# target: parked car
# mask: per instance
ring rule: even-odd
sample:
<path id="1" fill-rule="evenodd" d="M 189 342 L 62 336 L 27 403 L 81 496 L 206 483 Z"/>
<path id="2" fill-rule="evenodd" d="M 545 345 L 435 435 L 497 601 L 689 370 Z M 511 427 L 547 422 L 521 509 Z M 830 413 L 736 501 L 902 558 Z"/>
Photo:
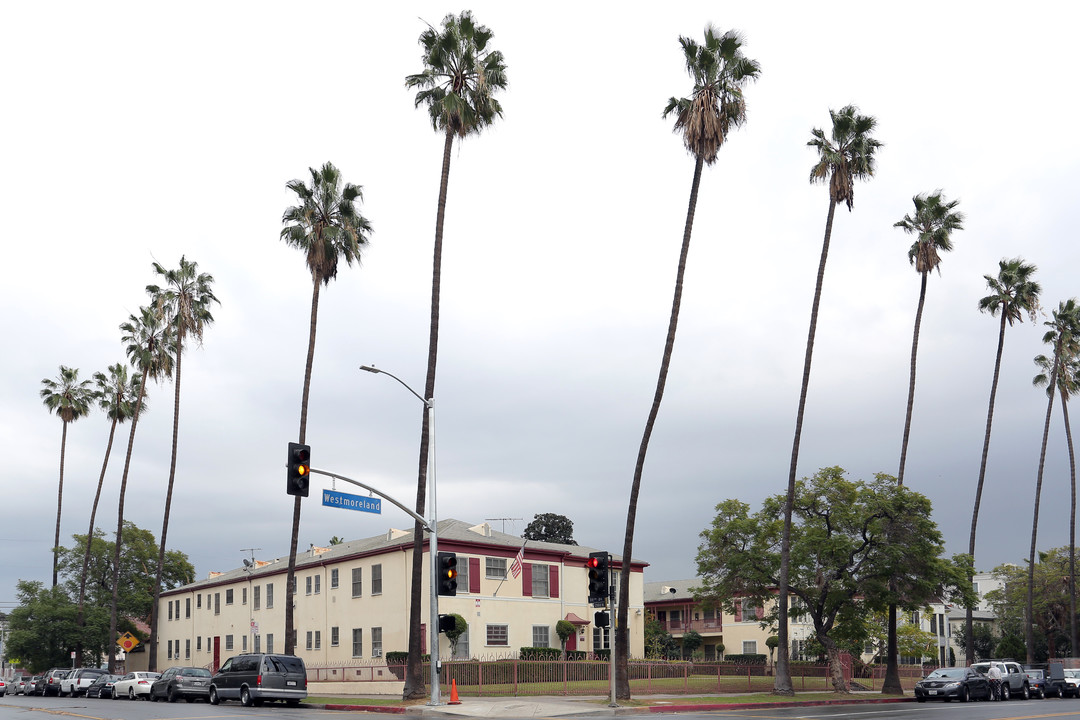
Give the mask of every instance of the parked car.
<path id="1" fill-rule="evenodd" d="M 122 676 L 105 673 L 97 677 L 86 690 L 85 695 L 88 698 L 112 698 L 114 685 Z"/>
<path id="2" fill-rule="evenodd" d="M 77 697 L 86 692 L 87 688 L 100 676 L 107 673 L 107 670 L 98 668 L 79 668 L 68 674 L 65 678 L 61 680 L 60 689 L 60 696 L 68 696 Z"/>
<path id="3" fill-rule="evenodd" d="M 211 674 L 208 669 L 197 667 L 170 667 L 151 685 L 149 700 L 155 701 L 160 698 L 172 703 L 181 698 L 189 702 L 199 699 L 209 700 Z"/>
<path id="4" fill-rule="evenodd" d="M 70 668 L 53 668 L 43 675 L 41 682 L 37 688 L 37 693 L 42 696 L 59 695 L 62 680 L 72 671 Z"/>
<path id="5" fill-rule="evenodd" d="M 1071 694 L 1075 697 L 1080 697 L 1080 669 L 1063 669 L 1064 682 L 1068 684 L 1072 690 Z"/>
<path id="6" fill-rule="evenodd" d="M 224 700 L 238 699 L 244 706 L 260 705 L 264 700 L 281 700 L 294 707 L 307 697 L 307 681 L 306 668 L 302 659 L 293 655 L 261 653 L 251 653 L 230 657 L 212 677 L 209 692 L 209 701 L 215 705 Z"/>
<path id="7" fill-rule="evenodd" d="M 938 668 L 916 684 L 914 691 L 916 699 L 920 703 L 930 699 L 941 699 L 947 702 L 955 698 L 962 702 L 974 699 L 991 699 L 992 693 L 989 679 L 984 675 L 971 668 L 959 667 Z"/>
<path id="8" fill-rule="evenodd" d="M 8 691 L 8 682 L 0 678 L 0 697 L 4 697 Z"/>
<path id="9" fill-rule="evenodd" d="M 991 660 L 974 663 L 971 667 L 981 674 L 988 676 L 991 665 L 997 666 L 1001 674 L 1001 681 L 1000 696 L 1002 700 L 1007 700 L 1013 697 L 1019 697 L 1026 700 L 1030 698 L 1030 688 L 1027 677 L 1019 663 L 1010 659 Z"/>
<path id="10" fill-rule="evenodd" d="M 33 676 L 27 683 L 25 687 L 24 694 L 29 695 L 39 694 L 39 688 L 43 678 L 44 677 L 39 675 L 37 676 Z"/>
<path id="11" fill-rule="evenodd" d="M 14 694 L 19 695 L 19 694 L 26 695 L 28 686 L 29 686 L 33 677 L 22 676 L 13 681 L 14 687 Z"/>
<path id="12" fill-rule="evenodd" d="M 1048 694 L 1047 689 L 1048 679 L 1043 669 L 1026 669 L 1025 674 L 1028 680 L 1031 696 L 1043 699 Z"/>
<path id="13" fill-rule="evenodd" d="M 1045 684 L 1045 694 L 1049 696 L 1061 698 L 1080 696 L 1077 685 L 1068 682 L 1062 662 L 1048 662 L 1044 674 L 1046 679 Z"/>
<path id="14" fill-rule="evenodd" d="M 148 698 L 151 685 L 161 674 L 155 672 L 139 671 L 128 673 L 114 684 L 113 698 L 126 698 L 131 700 Z"/>

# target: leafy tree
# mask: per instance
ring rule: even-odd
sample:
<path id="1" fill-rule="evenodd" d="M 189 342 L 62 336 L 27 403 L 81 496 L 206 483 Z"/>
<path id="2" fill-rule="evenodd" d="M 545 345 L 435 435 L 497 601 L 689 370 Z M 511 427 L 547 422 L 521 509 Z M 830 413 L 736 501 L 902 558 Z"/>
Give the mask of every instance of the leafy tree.
<path id="1" fill-rule="evenodd" d="M 644 633 L 645 656 L 651 659 L 676 658 L 680 649 L 678 643 L 665 628 L 663 624 L 653 616 L 645 618 Z"/>
<path id="2" fill-rule="evenodd" d="M 932 598 L 960 593 L 966 582 L 966 563 L 944 560 L 941 534 L 930 518 L 930 501 L 923 496 L 895 483 L 894 477 L 879 473 L 873 482 L 847 480 L 842 468 L 831 466 L 796 484 L 791 531 L 791 570 L 789 590 L 806 609 L 814 628 L 814 636 L 828 653 L 834 690 L 847 693 L 839 661 L 839 647 L 833 635 L 834 628 L 870 610 L 883 610 L 890 602 L 916 610 Z M 732 498 L 719 504 L 712 525 L 702 532 L 697 559 L 702 585 L 696 592 L 697 601 L 717 603 L 732 613 L 744 599 L 764 608 L 775 597 L 781 560 L 780 555 L 786 493 L 765 499 L 762 509 L 751 516 L 748 505 Z M 771 605 L 765 623 L 778 621 L 778 603 Z M 905 582 L 891 583 L 892 578 L 905 578 Z"/>
<path id="3" fill-rule="evenodd" d="M 468 623 L 461 615 L 454 613 L 450 614 L 455 618 L 455 626 L 453 630 L 449 630 L 445 632 L 451 648 L 452 653 L 456 652 L 457 643 L 460 637 L 468 631 Z"/>
<path id="4" fill-rule="evenodd" d="M 996 277 L 988 275 L 984 276 L 991 293 L 979 300 L 979 309 L 996 317 L 1000 314 L 1000 320 L 997 347 L 983 444 L 969 539 L 969 555 L 975 559 L 976 529 L 985 475 L 1006 325 L 1012 326 L 1016 322 L 1022 322 L 1026 313 L 1034 323 L 1039 304 L 1040 285 L 1032 279 L 1037 267 L 1026 263 L 1020 258 L 999 261 L 999 271 Z M 975 658 L 973 624 L 973 609 L 970 605 L 966 608 L 965 629 L 965 651 L 968 658 Z"/>
<path id="5" fill-rule="evenodd" d="M 36 673 L 42 673 L 51 667 L 66 666 L 70 663 L 69 655 L 81 638 L 80 628 L 76 621 L 77 607 L 60 586 L 45 588 L 42 582 L 19 580 L 17 586 L 17 607 L 9 614 L 10 630 L 7 636 L 6 656 L 20 658 L 25 667 Z"/>
<path id="6" fill-rule="evenodd" d="M 569 638 L 575 634 L 576 629 L 572 622 L 563 619 L 556 622 L 556 633 L 560 640 L 560 646 L 565 653 L 566 644 Z"/>
<path id="7" fill-rule="evenodd" d="M 1014 657 L 1025 653 L 1022 637 L 1019 639 L 1020 649 L 1018 653 L 1012 654 L 998 655 L 995 650 L 995 646 L 999 643 L 999 638 L 995 637 L 991 626 L 987 623 L 975 623 L 973 627 L 973 631 L 970 645 L 968 641 L 968 633 L 965 625 L 957 628 L 954 632 L 954 639 L 956 643 L 967 648 L 971 646 L 972 650 L 966 651 L 966 656 L 971 662 L 999 657 Z M 950 664 L 955 664 L 955 658 L 950 660 Z M 1012 634 L 1013 639 L 1019 637 Z"/>
<path id="8" fill-rule="evenodd" d="M 93 403 L 93 393 L 89 380 L 79 381 L 79 370 L 61 365 L 56 380 L 42 379 L 41 384 L 40 396 L 49 413 L 58 415 L 62 423 L 62 435 L 56 523 L 53 550 L 53 562 L 52 583 L 54 587 L 57 583 L 58 550 L 60 543 L 60 535 L 67 433 L 69 424 L 89 414 Z"/>
<path id="9" fill-rule="evenodd" d="M 345 541 L 343 539 L 335 535 L 335 536 L 331 537 L 329 541 L 330 546 L 340 545 Z"/>
<path id="10" fill-rule="evenodd" d="M 704 640 L 698 631 L 688 630 L 683 635 L 681 642 L 682 654 L 684 658 L 688 658 L 692 657 L 695 651 L 703 645 Z"/>
<path id="11" fill-rule="evenodd" d="M 985 595 L 997 617 L 1003 641 L 1010 636 L 1022 638 L 1023 652 L 1013 652 L 1010 656 L 1017 657 L 1022 654 L 1030 657 L 1032 662 L 1058 656 L 1058 644 L 1067 639 L 1068 619 L 1070 607 L 1068 568 L 1070 563 L 1068 547 L 1061 547 L 1038 553 L 1032 572 L 1027 568 L 1009 564 L 1000 565 L 993 570 L 996 578 L 1001 581 L 1001 587 Z M 1031 610 L 1027 610 L 1027 599 L 1032 598 Z"/>
<path id="12" fill-rule="evenodd" d="M 818 150 L 818 160 L 810 172 L 810 183 L 829 182 L 829 205 L 811 312 L 788 479 L 784 520 L 785 526 L 782 541 L 782 562 L 780 574 L 778 657 L 773 691 L 782 695 L 792 695 L 793 691 L 788 665 L 789 642 L 788 633 L 788 556 L 792 507 L 796 481 L 799 450 L 811 369 L 818 314 L 836 206 L 842 202 L 852 211 L 855 179 L 867 179 L 873 175 L 875 168 L 875 153 L 882 144 L 871 136 L 876 124 L 876 118 L 859 114 L 857 106 L 847 105 L 838 112 L 830 110 L 832 125 L 831 138 L 827 138 L 823 129 L 812 128 L 813 138 L 806 144 Z"/>
<path id="13" fill-rule="evenodd" d="M 527 525 L 522 534 L 523 539 L 573 545 L 579 544 L 573 539 L 573 522 L 565 516 L 552 513 L 535 514 L 533 521 Z"/>
<path id="14" fill-rule="evenodd" d="M 628 505 L 615 631 L 616 675 L 616 698 L 630 699 L 628 616 L 631 563 L 638 498 L 646 454 L 665 389 L 677 329 L 686 266 L 703 164 L 712 165 L 731 130 L 746 121 L 746 104 L 742 87 L 759 76 L 760 64 L 742 54 L 743 39 L 736 30 L 721 33 L 709 23 L 705 28 L 703 45 L 686 36 L 680 36 L 686 70 L 694 81 L 690 97 L 670 98 L 663 113 L 664 117 L 675 115 L 674 132 L 682 134 L 684 145 L 696 161 L 685 222 L 667 333 L 655 390 L 637 456 Z"/>
<path id="15" fill-rule="evenodd" d="M 502 108 L 494 93 L 507 87 L 506 67 L 502 53 L 489 47 L 493 34 L 487 27 L 476 23 L 470 11 L 464 11 L 459 15 L 448 14 L 443 18 L 441 31 L 429 25 L 418 38 L 423 51 L 421 72 L 406 77 L 406 88 L 416 89 L 415 106 L 425 105 L 434 129 L 444 133 L 444 143 L 434 242 L 429 344 L 424 396 L 428 400 L 434 398 L 438 347 L 443 236 L 451 153 L 454 139 L 478 134 L 502 115 Z M 414 545 L 411 584 L 409 626 L 409 651 L 403 696 L 405 700 L 423 697 L 424 688 L 421 661 L 422 526 L 417 521 L 414 526 Z M 425 508 L 429 441 L 429 414 L 425 406 L 422 423 L 415 512 L 422 517 Z"/>
<path id="16" fill-rule="evenodd" d="M 129 315 L 129 321 L 120 325 L 128 357 L 134 367 L 139 371 L 140 381 L 130 429 L 119 493 L 113 567 L 112 591 L 109 632 L 108 638 L 117 638 L 118 623 L 120 550 L 123 545 L 124 513 L 127 483 L 133 447 L 138 420 L 145 405 L 147 378 L 157 381 L 171 374 L 175 349 L 172 340 L 172 326 L 166 322 L 151 308 L 141 307 L 138 315 Z M 109 672 L 115 672 L 115 653 L 110 651 L 107 655 Z"/>
<path id="17" fill-rule="evenodd" d="M 339 170 L 328 161 L 318 170 L 309 167 L 311 185 L 297 179 L 288 182 L 287 187 L 297 195 L 299 204 L 285 209 L 280 237 L 286 244 L 303 252 L 313 283 L 308 344 L 302 394 L 298 443 L 305 444 L 308 406 L 321 287 L 336 278 L 341 259 L 349 266 L 360 261 L 361 247 L 367 244 L 372 230 L 369 221 L 361 215 L 358 207 L 363 198 L 362 186 L 343 182 Z M 294 653 L 294 619 L 293 598 L 295 579 L 295 567 L 302 497 L 297 495 L 294 499 L 289 558 L 286 585 L 285 620 L 285 653 Z"/>

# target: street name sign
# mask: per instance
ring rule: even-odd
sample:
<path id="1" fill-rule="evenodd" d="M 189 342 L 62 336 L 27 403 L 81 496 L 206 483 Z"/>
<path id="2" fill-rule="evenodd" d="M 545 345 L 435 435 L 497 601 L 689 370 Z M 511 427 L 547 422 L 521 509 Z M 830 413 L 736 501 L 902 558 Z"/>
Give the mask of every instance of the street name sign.
<path id="1" fill-rule="evenodd" d="M 381 514 L 381 498 L 357 496 L 333 490 L 322 490 L 322 505 L 377 514 Z"/>

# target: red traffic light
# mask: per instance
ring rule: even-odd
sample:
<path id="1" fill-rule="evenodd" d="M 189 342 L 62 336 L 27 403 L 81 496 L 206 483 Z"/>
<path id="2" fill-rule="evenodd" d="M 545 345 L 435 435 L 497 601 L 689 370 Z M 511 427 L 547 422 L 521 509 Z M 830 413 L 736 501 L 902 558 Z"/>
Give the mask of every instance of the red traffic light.
<path id="1" fill-rule="evenodd" d="M 587 560 L 586 567 L 593 569 L 598 568 L 600 564 L 599 558 L 595 557 L 591 557 Z"/>

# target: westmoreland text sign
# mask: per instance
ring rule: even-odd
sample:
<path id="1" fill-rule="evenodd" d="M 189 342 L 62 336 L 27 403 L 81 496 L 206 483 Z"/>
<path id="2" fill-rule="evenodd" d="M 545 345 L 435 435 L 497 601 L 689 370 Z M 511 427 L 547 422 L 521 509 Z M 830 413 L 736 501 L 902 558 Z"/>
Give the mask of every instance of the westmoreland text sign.
<path id="1" fill-rule="evenodd" d="M 322 490 L 322 505 L 377 514 L 381 514 L 381 498 L 357 496 L 332 490 Z"/>

